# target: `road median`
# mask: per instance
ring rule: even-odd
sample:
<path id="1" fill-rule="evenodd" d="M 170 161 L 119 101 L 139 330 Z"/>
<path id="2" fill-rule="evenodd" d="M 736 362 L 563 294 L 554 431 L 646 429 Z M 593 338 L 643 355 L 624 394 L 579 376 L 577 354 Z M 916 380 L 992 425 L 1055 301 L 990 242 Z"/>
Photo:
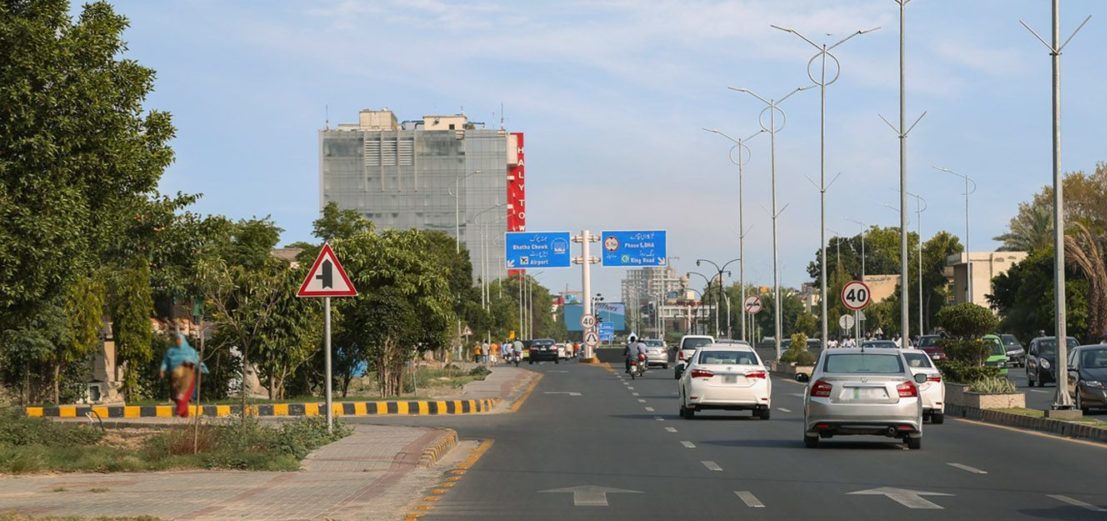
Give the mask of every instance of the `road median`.
<path id="1" fill-rule="evenodd" d="M 402 400 L 337 402 L 332 405 L 333 415 L 341 417 L 455 415 L 488 413 L 498 404 L 499 398 L 483 399 L 447 400 Z M 174 405 L 130 406 L 122 405 L 108 406 L 64 405 L 48 407 L 24 407 L 24 414 L 29 417 L 62 418 L 82 418 L 88 416 L 97 416 L 102 419 L 133 418 L 168 418 L 173 416 Z M 246 405 L 245 415 L 265 417 L 288 417 L 325 415 L 326 407 L 323 402 L 285 403 Z M 190 416 L 227 417 L 242 414 L 244 408 L 240 405 L 205 405 L 190 407 Z"/>
<path id="2" fill-rule="evenodd" d="M 1093 424 L 1059 420 L 1000 409 L 980 409 L 972 407 L 957 405 L 947 405 L 946 415 L 998 425 L 1062 436 L 1070 438 L 1107 444 L 1107 427 Z M 1037 410 L 1022 409 L 1028 412 L 1042 412 Z"/>

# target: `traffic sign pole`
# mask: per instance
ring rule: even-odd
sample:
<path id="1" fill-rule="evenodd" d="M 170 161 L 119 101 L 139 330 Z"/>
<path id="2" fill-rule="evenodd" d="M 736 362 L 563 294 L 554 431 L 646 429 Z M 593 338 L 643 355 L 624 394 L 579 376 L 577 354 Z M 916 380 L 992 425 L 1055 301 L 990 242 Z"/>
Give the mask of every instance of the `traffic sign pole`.
<path id="1" fill-rule="evenodd" d="M 581 235 L 582 253 L 582 289 L 583 293 L 582 298 L 583 311 L 584 315 L 592 315 L 591 299 L 590 266 L 591 262 L 590 253 L 590 246 L 591 238 L 589 230 L 583 230 Z M 586 343 L 585 348 L 585 359 L 591 361 L 594 357 L 593 347 Z"/>
<path id="2" fill-rule="evenodd" d="M 331 342 L 331 314 L 330 297 L 324 297 L 325 333 L 325 398 L 327 425 L 328 433 L 333 432 L 333 392 Z"/>

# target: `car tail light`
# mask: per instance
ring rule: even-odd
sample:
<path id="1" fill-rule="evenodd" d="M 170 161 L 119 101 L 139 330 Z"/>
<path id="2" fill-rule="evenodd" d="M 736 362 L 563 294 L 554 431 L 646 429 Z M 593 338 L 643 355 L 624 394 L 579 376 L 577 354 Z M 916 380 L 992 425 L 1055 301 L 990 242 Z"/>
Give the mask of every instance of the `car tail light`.
<path id="1" fill-rule="evenodd" d="M 906 381 L 896 386 L 899 397 L 918 397 L 918 390 L 916 386 L 912 381 Z"/>
<path id="2" fill-rule="evenodd" d="M 683 350 L 679 350 L 681 351 L 678 351 L 678 360 L 684 360 L 685 356 Z"/>
<path id="3" fill-rule="evenodd" d="M 928 376 L 928 381 L 931 382 L 936 382 L 941 383 L 942 379 L 940 375 L 932 375 Z"/>
<path id="4" fill-rule="evenodd" d="M 693 369 L 689 375 L 693 378 L 710 378 L 714 376 L 714 373 L 710 371 L 701 369 Z"/>
<path id="5" fill-rule="evenodd" d="M 815 425 L 815 428 L 819 430 L 826 430 L 830 429 L 830 425 L 826 423 L 819 423 Z"/>
<path id="6" fill-rule="evenodd" d="M 812 397 L 829 397 L 832 389 L 832 385 L 830 383 L 823 380 L 817 380 L 813 386 L 812 385 L 811 394 Z"/>
<path id="7" fill-rule="evenodd" d="M 764 379 L 768 377 L 765 371 L 753 371 L 745 374 L 745 378 L 756 379 Z"/>

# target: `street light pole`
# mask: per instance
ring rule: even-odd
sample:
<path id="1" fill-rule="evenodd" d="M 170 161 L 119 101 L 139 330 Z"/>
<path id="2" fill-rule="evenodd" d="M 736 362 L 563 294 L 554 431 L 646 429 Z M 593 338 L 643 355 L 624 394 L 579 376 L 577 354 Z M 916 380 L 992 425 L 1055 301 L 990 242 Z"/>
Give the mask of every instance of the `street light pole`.
<path id="1" fill-rule="evenodd" d="M 718 316 L 719 312 L 719 306 L 722 304 L 724 292 L 723 285 L 723 277 L 724 273 L 728 275 L 731 273 L 725 269 L 734 262 L 740 262 L 742 258 L 736 258 L 728 261 L 721 266 L 712 261 L 705 259 L 696 259 L 696 265 L 700 266 L 702 261 L 711 264 L 716 270 L 718 274 L 719 286 L 719 297 L 717 301 L 716 312 L 716 335 L 718 336 L 720 332 Z"/>
<path id="2" fill-rule="evenodd" d="M 879 27 L 867 30 L 860 30 L 829 46 L 825 43 L 819 45 L 793 29 L 772 25 L 776 29 L 793 34 L 809 44 L 818 51 L 808 62 L 807 69 L 808 76 L 812 83 L 820 87 L 820 224 L 821 260 L 820 281 L 821 339 L 824 344 L 828 341 L 828 335 L 826 261 L 826 203 L 825 198 L 828 187 L 826 180 L 826 154 L 825 139 L 826 87 L 836 82 L 840 75 L 840 62 L 830 51 L 854 37 L 879 29 Z M 834 63 L 834 75 L 828 82 L 826 68 L 828 56 Z M 820 60 L 820 68 L 817 80 L 811 68 L 816 59 Z"/>
<path id="3" fill-rule="evenodd" d="M 919 329 L 918 327 L 919 335 L 923 335 L 925 332 L 923 320 L 924 315 L 923 278 L 923 237 L 921 229 L 921 215 L 928 207 L 925 199 L 919 195 L 911 193 L 910 195 L 916 199 L 916 203 L 918 246 L 918 300 L 919 315 L 918 319 Z"/>
<path id="4" fill-rule="evenodd" d="M 936 170 L 948 173 L 962 178 L 965 184 L 965 235 L 964 242 L 967 284 L 966 289 L 966 297 L 965 301 L 970 303 L 974 302 L 973 281 L 971 255 L 971 251 L 969 245 L 970 216 L 969 211 L 969 196 L 976 191 L 977 185 L 969 176 L 944 167 L 932 166 Z M 970 190 L 970 183 L 972 186 Z"/>
<path id="5" fill-rule="evenodd" d="M 735 139 L 723 132 L 716 129 L 705 129 L 704 130 L 721 136 L 735 143 L 730 152 L 730 161 L 738 166 L 739 181 L 739 281 L 741 294 L 740 301 L 742 306 L 741 337 L 742 341 L 748 341 L 747 337 L 745 305 L 746 293 L 746 287 L 744 275 L 745 258 L 744 251 L 744 238 L 747 231 L 744 226 L 744 212 L 743 203 L 744 179 L 743 168 L 751 153 L 750 148 L 743 143 L 765 132 L 763 129 L 744 139 Z M 733 154 L 736 149 L 738 153 L 738 160 L 734 159 Z"/>
<path id="6" fill-rule="evenodd" d="M 778 100 L 763 98 L 749 89 L 743 88 L 727 87 L 732 90 L 748 94 L 756 98 L 766 106 L 762 111 L 759 117 L 759 123 L 762 129 L 770 133 L 770 157 L 771 197 L 773 261 L 774 297 L 774 335 L 776 356 L 778 360 L 781 354 L 781 337 L 782 329 L 779 257 L 778 230 L 777 222 L 779 215 L 777 209 L 775 159 L 775 134 L 783 129 L 786 119 L 784 112 L 778 107 L 782 102 L 799 92 L 812 88 L 812 84 L 795 89 Z M 776 115 L 779 111 L 782 117 L 780 128 L 776 127 Z M 766 111 L 770 114 L 768 127 L 766 127 L 763 117 Z"/>
<path id="7" fill-rule="evenodd" d="M 465 179 L 473 175 L 479 174 L 482 170 L 476 170 L 463 176 L 455 176 L 455 188 L 452 193 L 448 191 L 455 199 L 455 252 L 460 254 L 460 182 Z"/>
<path id="8" fill-rule="evenodd" d="M 1054 225 L 1054 246 L 1055 250 L 1054 267 L 1055 319 L 1057 350 L 1057 382 L 1065 382 L 1057 386 L 1053 409 L 1071 409 L 1073 405 L 1069 392 L 1068 378 L 1061 376 L 1063 369 L 1067 367 L 1067 332 L 1065 272 L 1063 193 L 1063 180 L 1061 168 L 1060 56 L 1063 49 L 1091 18 L 1089 15 L 1064 42 L 1060 44 L 1060 9 L 1059 0 L 1052 0 L 1052 44 L 1048 43 L 1024 22 L 1019 22 L 1032 33 L 1050 50 L 1052 70 L 1052 146 Z"/>

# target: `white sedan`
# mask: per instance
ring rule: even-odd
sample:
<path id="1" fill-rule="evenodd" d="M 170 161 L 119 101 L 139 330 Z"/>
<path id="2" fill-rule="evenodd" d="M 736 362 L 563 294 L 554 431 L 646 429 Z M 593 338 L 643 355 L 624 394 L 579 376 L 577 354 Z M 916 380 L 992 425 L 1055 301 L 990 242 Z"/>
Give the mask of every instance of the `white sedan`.
<path id="1" fill-rule="evenodd" d="M 920 397 L 922 401 L 924 419 L 928 419 L 935 424 L 944 424 L 945 389 L 940 372 L 933 364 L 930 357 L 925 351 L 910 348 L 901 350 L 911 370 L 913 375 L 922 373 L 927 375 L 927 382 L 918 386 Z"/>
<path id="2" fill-rule="evenodd" d="M 706 410 L 751 410 L 755 416 L 767 421 L 770 417 L 771 397 L 771 382 L 768 371 L 752 347 L 738 344 L 709 344 L 699 348 L 691 358 L 688 366 L 679 380 L 680 416 L 688 419 L 693 418 L 696 412 Z"/>

